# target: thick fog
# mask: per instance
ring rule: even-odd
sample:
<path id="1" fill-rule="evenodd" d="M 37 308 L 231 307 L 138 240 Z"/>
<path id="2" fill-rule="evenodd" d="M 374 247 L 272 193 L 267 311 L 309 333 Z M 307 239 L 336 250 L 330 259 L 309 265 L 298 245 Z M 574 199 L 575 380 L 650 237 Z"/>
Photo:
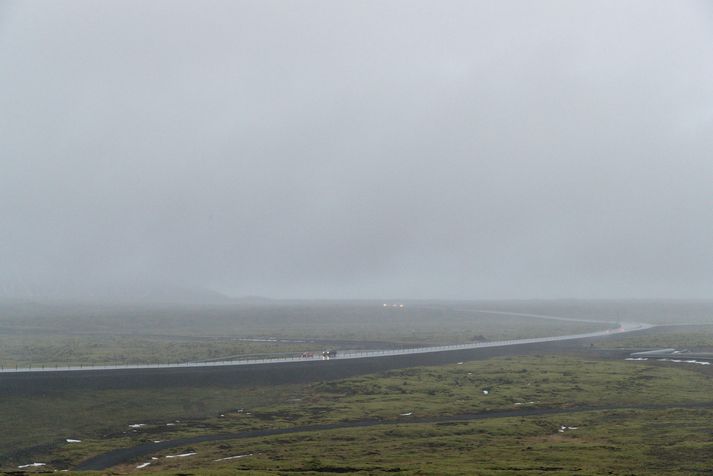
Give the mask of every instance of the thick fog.
<path id="1" fill-rule="evenodd" d="M 567 1 L 133 1 L 0 2 L 0 284 L 6 296 L 34 289 L 70 294 L 89 289 L 162 286 L 209 289 L 235 296 L 358 298 L 397 296 L 407 298 L 709 297 L 713 280 L 713 14 L 711 3 L 682 1 L 577 2 Z"/>

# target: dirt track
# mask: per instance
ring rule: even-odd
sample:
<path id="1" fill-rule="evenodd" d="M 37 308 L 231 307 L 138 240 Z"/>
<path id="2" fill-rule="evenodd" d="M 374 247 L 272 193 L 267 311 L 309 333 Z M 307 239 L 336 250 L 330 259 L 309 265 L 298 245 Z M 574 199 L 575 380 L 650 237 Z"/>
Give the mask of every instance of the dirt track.
<path id="1" fill-rule="evenodd" d="M 603 406 L 599 407 L 555 408 L 546 408 L 467 414 L 420 418 L 402 418 L 395 420 L 362 420 L 288 428 L 256 430 L 234 433 L 218 433 L 145 444 L 132 447 L 119 449 L 95 456 L 83 462 L 74 469 L 78 470 L 102 470 L 168 449 L 181 446 L 216 441 L 242 439 L 306 432 L 323 431 L 348 428 L 361 428 L 387 425 L 420 424 L 471 421 L 512 417 L 524 417 L 574 413 L 594 411 L 619 410 L 648 410 L 678 408 L 713 408 L 713 403 L 695 403 L 694 404 L 668 405 Z"/>

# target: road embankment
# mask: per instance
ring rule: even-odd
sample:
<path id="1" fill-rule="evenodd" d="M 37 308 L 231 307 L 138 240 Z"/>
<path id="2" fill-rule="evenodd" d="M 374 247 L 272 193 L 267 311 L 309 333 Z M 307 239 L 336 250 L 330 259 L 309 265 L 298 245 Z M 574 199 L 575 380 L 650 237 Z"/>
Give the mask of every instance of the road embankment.
<path id="1" fill-rule="evenodd" d="M 407 367 L 445 364 L 503 356 L 535 354 L 549 352 L 589 353 L 594 357 L 622 357 L 629 355 L 624 351 L 611 350 L 601 351 L 593 349 L 588 345 L 594 340 L 606 337 L 489 347 L 373 357 L 361 359 L 338 359 L 322 361 L 313 360 L 272 363 L 195 367 L 175 367 L 132 369 L 90 370 L 66 372 L 38 371 L 0 374 L 0 396 L 23 395 L 46 395 L 68 391 L 152 388 L 176 388 L 190 386 L 223 386 L 234 387 L 273 384 L 306 383 L 316 381 L 337 379 Z"/>

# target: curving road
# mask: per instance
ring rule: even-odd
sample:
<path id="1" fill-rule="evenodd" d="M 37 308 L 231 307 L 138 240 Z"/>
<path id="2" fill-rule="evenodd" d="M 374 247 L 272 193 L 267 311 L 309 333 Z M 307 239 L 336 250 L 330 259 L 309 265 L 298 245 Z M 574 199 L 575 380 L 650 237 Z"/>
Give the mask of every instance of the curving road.
<path id="1" fill-rule="evenodd" d="M 0 369 L 0 391 L 13 395 L 44 395 L 48 390 L 61 391 L 66 388 L 81 388 L 89 390 L 103 388 L 142 388 L 148 386 L 170 387 L 184 385 L 188 378 L 193 385 L 214 384 L 251 385 L 265 381 L 303 382 L 318 379 L 344 378 L 355 375 L 417 365 L 433 365 L 470 359 L 476 355 L 482 357 L 508 353 L 529 352 L 540 347 L 538 344 L 602 337 L 648 329 L 656 326 L 642 323 L 616 323 L 612 321 L 597 321 L 501 311 L 467 310 L 474 312 L 559 320 L 597 323 L 611 328 L 586 333 L 503 341 L 390 350 L 340 353 L 334 362 L 320 362 L 320 357 L 309 359 L 296 357 L 286 358 L 174 364 L 170 365 L 100 366 L 84 366 L 57 368 Z M 151 444 L 145 447 L 116 450 L 84 462 L 81 469 L 105 468 L 144 454 L 165 448 Z M 194 442 L 249 437 L 249 434 L 202 435 Z M 365 426 L 394 423 L 390 422 L 369 421 L 365 422 L 343 422 L 334 427 Z M 482 415 L 466 415 L 446 417 L 444 421 L 451 419 L 469 419 L 498 418 L 496 413 Z M 187 443 L 187 439 L 165 442 L 166 448 Z M 311 431 L 320 428 L 300 428 L 286 431 Z M 280 430 L 272 429 L 263 434 L 279 434 Z M 519 412 L 508 412 L 508 416 L 516 416 Z M 407 422 L 419 422 L 416 418 Z M 400 419 L 397 423 L 407 423 Z"/>
<path id="2" fill-rule="evenodd" d="M 603 321 L 504 311 L 457 309 L 463 311 L 514 316 L 563 321 L 594 323 L 605 325 L 610 324 L 620 325 L 615 329 L 608 328 L 604 330 L 586 333 L 535 338 L 464 344 L 375 351 L 349 352 L 340 353 L 331 359 L 338 360 L 365 359 L 389 356 L 417 354 L 486 348 L 513 346 L 529 344 L 553 342 L 600 337 L 617 334 L 645 330 L 656 326 L 646 323 Z M 104 365 L 55 367 L 45 366 L 0 368 L 0 373 L 67 372 L 80 372 L 94 371 L 162 369 L 199 368 L 250 365 L 290 363 L 298 361 L 303 362 L 318 361 L 322 360 L 321 356 L 317 355 L 310 358 L 296 357 L 234 360 L 165 364 L 125 365 Z"/>

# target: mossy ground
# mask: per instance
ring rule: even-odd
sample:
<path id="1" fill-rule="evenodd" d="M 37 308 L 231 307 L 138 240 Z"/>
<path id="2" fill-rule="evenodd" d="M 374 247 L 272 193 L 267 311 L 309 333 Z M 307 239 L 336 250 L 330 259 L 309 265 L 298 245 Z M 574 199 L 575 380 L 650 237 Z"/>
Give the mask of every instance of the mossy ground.
<path id="1" fill-rule="evenodd" d="M 326 348 L 380 348 L 464 343 L 482 339 L 499 340 L 589 332 L 610 324 L 550 320 L 508 315 L 494 315 L 445 306 L 407 306 L 403 309 L 391 309 L 374 302 L 342 303 L 311 302 L 254 306 L 229 305 L 199 306 L 112 306 L 56 304 L 48 307 L 28 304 L 11 306 L 0 303 L 0 365 L 5 367 L 104 363 L 109 364 L 169 363 L 238 357 L 292 355 L 307 351 L 320 351 Z"/>
<path id="2" fill-rule="evenodd" d="M 695 331 L 682 327 L 675 328 L 675 331 L 659 332 L 654 332 L 622 336 L 615 339 L 604 340 L 596 342 L 598 347 L 609 348 L 621 348 L 646 350 L 660 348 L 675 348 L 681 350 L 686 349 L 691 351 L 708 352 L 713 352 L 713 325 L 709 326 L 696 326 Z"/>
<path id="3" fill-rule="evenodd" d="M 713 455 L 713 441 L 710 434 L 711 411 L 676 409 L 656 411 L 626 410 L 524 418 L 504 418 L 486 421 L 428 425 L 394 425 L 388 428 L 340 430 L 191 446 L 178 449 L 175 453 L 196 452 L 194 456 L 169 460 L 162 458 L 153 462 L 159 475 L 181 472 L 197 474 L 228 474 L 232 471 L 245 471 L 249 474 L 327 474 L 345 473 L 378 474 L 529 474 L 694 474 L 709 471 Z M 149 468 L 136 470 L 137 463 L 116 468 L 117 472 L 146 472 Z M 227 455 L 251 455 L 238 460 L 218 461 Z M 559 432 L 562 426 L 577 428 Z"/>
<path id="4" fill-rule="evenodd" d="M 82 439 L 80 444 L 63 443 L 41 456 L 55 468 L 72 467 L 88 457 L 114 448 L 133 446 L 140 443 L 202 434 L 372 419 L 393 420 L 393 424 L 376 427 L 329 430 L 199 444 L 171 449 L 140 459 L 112 469 L 114 473 L 141 472 L 208 474 L 313 474 L 346 473 L 377 474 L 399 472 L 406 474 L 663 474 L 693 474 L 711 470 L 713 463 L 713 380 L 692 368 L 645 362 L 591 360 L 569 356 L 548 355 L 493 359 L 446 366 L 407 369 L 331 382 L 246 391 L 209 400 L 217 389 L 195 389 L 185 395 L 181 389 L 164 394 L 143 395 L 150 400 L 140 412 L 146 419 L 138 421 L 136 408 L 114 395 L 93 395 L 76 403 L 77 412 L 93 401 L 95 411 L 90 421 L 103 421 L 101 428 L 92 428 L 89 420 L 81 433 L 66 436 Z M 409 417 L 424 417 L 527 408 L 572 408 L 589 406 L 608 407 L 608 410 L 435 424 L 404 424 Z M 222 405 L 223 416 L 183 419 L 180 405 L 169 403 L 173 400 L 205 401 L 204 413 Z M 711 408 L 685 408 L 690 404 L 710 403 Z M 142 429 L 128 429 L 128 423 L 147 423 Z M 138 402 L 142 395 L 136 391 L 128 402 Z M 165 456 L 196 452 L 188 457 L 169 458 Z M 139 470 L 135 467 L 147 461 L 152 464 Z M 64 400 L 65 412 L 72 406 Z M 250 454 L 243 458 L 222 459 Z"/>

